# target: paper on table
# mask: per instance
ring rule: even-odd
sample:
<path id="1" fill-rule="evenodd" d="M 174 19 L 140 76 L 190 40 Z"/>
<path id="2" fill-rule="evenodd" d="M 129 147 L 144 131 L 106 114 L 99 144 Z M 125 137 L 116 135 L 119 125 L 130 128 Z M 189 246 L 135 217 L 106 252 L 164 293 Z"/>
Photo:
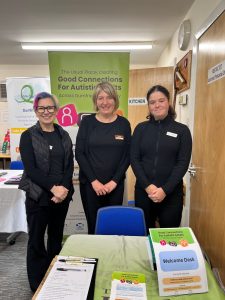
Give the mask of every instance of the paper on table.
<path id="1" fill-rule="evenodd" d="M 133 285 L 125 283 L 121 283 L 120 280 L 114 279 L 112 282 L 111 289 L 110 300 L 114 300 L 118 299 L 123 300 L 121 299 L 128 300 L 147 300 L 146 289 L 146 284 L 144 283 L 140 283 L 136 285 Z"/>
<path id="2" fill-rule="evenodd" d="M 56 300 L 61 299 L 72 300 L 76 299 L 77 300 L 86 300 L 88 293 L 94 268 L 94 264 L 89 264 L 69 265 L 62 262 L 57 261 L 53 266 L 45 282 L 36 299 L 37 300 Z"/>
<path id="3" fill-rule="evenodd" d="M 118 300 L 116 299 L 123 300 L 121 299 L 128 300 L 147 300 L 146 288 L 145 279 L 145 275 L 140 273 L 122 272 L 114 272 L 112 275 L 113 280 L 112 281 L 111 289 L 110 300 Z"/>

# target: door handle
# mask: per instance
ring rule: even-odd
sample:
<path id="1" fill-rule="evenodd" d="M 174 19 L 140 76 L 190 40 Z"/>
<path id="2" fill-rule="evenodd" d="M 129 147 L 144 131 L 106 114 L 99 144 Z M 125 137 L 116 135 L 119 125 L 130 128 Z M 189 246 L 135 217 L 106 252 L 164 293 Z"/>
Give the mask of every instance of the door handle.
<path id="1" fill-rule="evenodd" d="M 188 169 L 188 173 L 189 173 L 191 177 L 195 177 L 196 175 L 197 167 L 195 165 L 191 164 Z"/>

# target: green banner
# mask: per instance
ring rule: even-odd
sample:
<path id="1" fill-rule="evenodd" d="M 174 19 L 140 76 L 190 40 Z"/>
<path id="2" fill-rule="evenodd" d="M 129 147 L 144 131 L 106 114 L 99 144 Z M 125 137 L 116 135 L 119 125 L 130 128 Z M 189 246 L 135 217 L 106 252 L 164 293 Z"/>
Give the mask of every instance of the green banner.
<path id="1" fill-rule="evenodd" d="M 64 106 L 64 111 L 57 118 L 61 125 L 66 126 L 76 125 L 77 122 L 71 121 L 70 123 L 68 116 L 74 113 L 74 108 L 79 120 L 79 114 L 92 113 L 93 111 L 92 95 L 96 85 L 103 81 L 109 81 L 115 88 L 119 96 L 120 104 L 118 113 L 126 117 L 127 117 L 128 103 L 128 92 L 129 70 L 129 53 L 115 53 L 107 52 L 101 53 L 97 52 L 49 52 L 49 62 L 51 86 L 51 90 L 59 99 L 61 108 Z M 67 121 L 62 122 L 62 117 L 64 116 Z"/>

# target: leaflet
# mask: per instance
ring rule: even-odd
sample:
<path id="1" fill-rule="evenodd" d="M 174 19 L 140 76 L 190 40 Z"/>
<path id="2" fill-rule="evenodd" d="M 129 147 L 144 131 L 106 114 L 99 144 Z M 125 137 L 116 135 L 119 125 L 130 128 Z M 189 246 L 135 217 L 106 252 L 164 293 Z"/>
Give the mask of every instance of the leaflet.
<path id="1" fill-rule="evenodd" d="M 159 296 L 164 296 L 199 293 L 203 293 L 208 291 L 208 286 L 204 259 L 199 245 L 195 236 L 191 228 L 184 227 L 182 228 L 171 228 L 149 229 L 151 241 L 153 245 L 157 268 L 159 291 Z"/>
<path id="2" fill-rule="evenodd" d="M 140 273 L 120 272 L 114 272 L 112 275 L 112 282 L 111 289 L 110 300 L 118 300 L 116 299 L 125 300 L 147 300 L 146 289 L 146 284 L 145 275 Z"/>

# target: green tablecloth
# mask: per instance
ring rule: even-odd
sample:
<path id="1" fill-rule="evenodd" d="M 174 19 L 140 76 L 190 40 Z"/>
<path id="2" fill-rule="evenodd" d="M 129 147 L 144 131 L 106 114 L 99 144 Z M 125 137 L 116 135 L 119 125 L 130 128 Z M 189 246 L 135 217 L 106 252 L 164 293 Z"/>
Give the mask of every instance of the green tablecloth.
<path id="1" fill-rule="evenodd" d="M 151 270 L 146 245 L 146 237 L 115 236 L 99 235 L 71 235 L 66 241 L 59 255 L 68 255 L 90 257 L 99 258 L 97 269 L 97 273 L 95 287 L 95 295 L 94 300 L 107 300 L 110 294 L 111 282 L 111 278 L 113 271 L 120 271 L 139 272 L 145 274 L 146 278 L 146 283 L 147 295 L 149 300 L 167 300 L 171 299 L 182 300 L 221 300 L 225 299 L 225 295 L 224 294 L 218 285 L 211 270 L 208 265 L 206 265 L 209 291 L 208 293 L 165 297 L 159 296 L 158 289 L 157 272 Z"/>

